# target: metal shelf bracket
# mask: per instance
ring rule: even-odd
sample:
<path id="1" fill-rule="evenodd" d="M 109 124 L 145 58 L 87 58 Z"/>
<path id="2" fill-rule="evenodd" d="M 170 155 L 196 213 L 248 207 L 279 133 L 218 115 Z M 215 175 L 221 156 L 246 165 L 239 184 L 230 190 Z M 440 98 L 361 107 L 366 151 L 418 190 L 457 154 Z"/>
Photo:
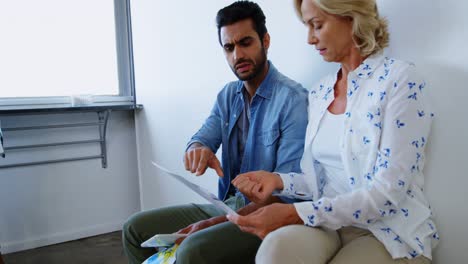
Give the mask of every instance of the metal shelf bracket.
<path id="1" fill-rule="evenodd" d="M 57 142 L 42 144 L 35 144 L 12 146 L 3 146 L 4 151 L 8 156 L 8 151 L 38 148 L 44 148 L 71 145 L 100 143 L 100 155 L 83 156 L 57 159 L 52 159 L 39 161 L 8 164 L 4 165 L 0 165 L 0 169 L 18 167 L 39 165 L 82 160 L 101 159 L 102 168 L 107 168 L 108 164 L 107 157 L 106 139 L 108 122 L 111 111 L 111 109 L 100 109 L 96 111 L 98 116 L 98 122 L 80 123 L 73 123 L 49 125 L 21 127 L 9 127 L 0 129 L 4 132 L 8 132 L 30 130 L 50 129 L 95 126 L 99 128 L 99 139 L 84 140 L 78 141 L 71 141 Z M 4 139 L 5 141 L 5 134 Z"/>

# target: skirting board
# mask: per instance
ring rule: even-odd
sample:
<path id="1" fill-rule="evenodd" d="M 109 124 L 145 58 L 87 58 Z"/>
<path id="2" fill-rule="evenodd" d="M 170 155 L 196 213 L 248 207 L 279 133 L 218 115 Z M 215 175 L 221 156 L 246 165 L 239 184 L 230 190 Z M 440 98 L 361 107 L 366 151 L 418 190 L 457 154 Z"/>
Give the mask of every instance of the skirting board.
<path id="1" fill-rule="evenodd" d="M 123 222 L 119 222 L 117 223 L 113 223 L 98 225 L 78 230 L 74 230 L 69 232 L 65 232 L 57 233 L 46 236 L 20 241 L 13 242 L 7 243 L 2 243 L 0 248 L 3 255 L 10 253 L 21 251 L 54 244 L 75 240 L 83 238 L 117 231 L 122 229 Z"/>

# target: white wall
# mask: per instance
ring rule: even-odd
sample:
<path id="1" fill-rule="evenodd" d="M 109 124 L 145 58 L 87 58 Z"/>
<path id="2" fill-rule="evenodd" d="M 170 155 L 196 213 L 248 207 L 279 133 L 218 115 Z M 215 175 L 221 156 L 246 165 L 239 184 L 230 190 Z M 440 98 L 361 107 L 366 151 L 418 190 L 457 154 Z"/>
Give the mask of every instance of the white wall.
<path id="1" fill-rule="evenodd" d="M 217 93 L 226 82 L 235 78 L 228 67 L 218 44 L 214 18 L 217 10 L 232 2 L 215 0 L 195 1 L 161 1 L 141 0 L 132 2 L 135 61 L 138 101 L 145 105 L 145 110 L 136 117 L 142 208 L 146 209 L 182 203 L 201 201 L 198 197 L 152 168 L 150 163 L 152 159 L 175 171 L 183 172 L 182 156 L 187 140 L 200 126 L 209 113 Z M 466 247 L 468 232 L 464 225 L 468 221 L 467 198 L 464 194 L 468 181 L 466 170 L 461 166 L 468 163 L 468 141 L 462 137 L 468 134 L 467 110 L 462 106 L 468 95 L 466 87 L 468 72 L 468 54 L 465 43 L 468 39 L 464 29 L 468 23 L 468 17 L 464 14 L 468 8 L 468 2 L 455 0 L 395 0 L 389 1 L 379 0 L 380 12 L 390 20 L 391 46 L 386 52 L 390 55 L 415 62 L 432 86 L 430 91 L 436 113 L 426 167 L 427 181 L 427 192 L 435 213 L 442 240 L 435 252 L 434 263 L 465 263 L 468 258 Z M 262 6 L 267 17 L 267 24 L 272 40 L 269 56 L 280 71 L 308 86 L 336 66 L 324 63 L 312 47 L 306 44 L 306 32 L 294 15 L 291 1 L 272 1 L 262 0 L 257 2 Z M 211 172 L 206 176 L 194 180 L 216 192 L 216 175 Z"/>
<path id="2" fill-rule="evenodd" d="M 130 214 L 140 210 L 133 112 L 111 112 L 107 136 L 108 160 L 108 168 L 102 169 L 100 160 L 78 161 L 37 166 L 0 169 L 0 244 L 2 254 L 109 232 L 121 229 L 123 223 Z M 15 132 L 5 132 L 5 145 L 17 145 L 74 140 L 94 139 L 98 137 L 97 127 L 88 128 L 60 129 Z M 57 147 L 56 148 L 8 152 L 6 160 L 0 158 L 1 164 L 60 158 L 99 154 L 99 146 L 92 145 Z M 97 121 L 95 113 L 41 116 L 23 116 L 1 117 L 2 127 L 13 127 L 55 123 L 88 122 Z"/>

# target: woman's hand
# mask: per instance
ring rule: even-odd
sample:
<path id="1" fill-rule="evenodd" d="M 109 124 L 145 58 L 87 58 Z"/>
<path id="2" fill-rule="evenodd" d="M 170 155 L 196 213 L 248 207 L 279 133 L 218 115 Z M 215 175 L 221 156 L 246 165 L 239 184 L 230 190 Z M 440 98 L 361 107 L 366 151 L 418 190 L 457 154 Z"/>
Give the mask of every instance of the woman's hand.
<path id="1" fill-rule="evenodd" d="M 251 201 L 261 205 L 268 204 L 270 200 L 273 191 L 283 189 L 283 184 L 281 179 L 278 174 L 273 173 L 264 171 L 255 171 L 238 175 L 231 183 Z"/>
<path id="2" fill-rule="evenodd" d="M 271 232 L 283 226 L 294 224 L 304 224 L 297 212 L 293 204 L 287 204 L 275 203 L 261 208 L 246 216 L 236 215 L 227 215 L 228 220 L 239 226 L 242 231 L 251 233 L 263 239 Z"/>

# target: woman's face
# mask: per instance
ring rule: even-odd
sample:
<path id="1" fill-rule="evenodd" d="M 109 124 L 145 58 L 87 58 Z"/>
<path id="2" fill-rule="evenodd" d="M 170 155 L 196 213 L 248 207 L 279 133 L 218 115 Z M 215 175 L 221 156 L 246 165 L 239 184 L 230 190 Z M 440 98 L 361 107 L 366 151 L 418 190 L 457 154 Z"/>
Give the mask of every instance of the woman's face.
<path id="1" fill-rule="evenodd" d="M 356 48 L 352 38 L 352 22 L 351 18 L 333 15 L 326 13 L 316 6 L 313 0 L 303 0 L 301 7 L 302 17 L 304 22 L 308 29 L 308 43 L 314 46 L 323 57 L 325 61 L 343 63 L 351 54 L 352 50 Z"/>

